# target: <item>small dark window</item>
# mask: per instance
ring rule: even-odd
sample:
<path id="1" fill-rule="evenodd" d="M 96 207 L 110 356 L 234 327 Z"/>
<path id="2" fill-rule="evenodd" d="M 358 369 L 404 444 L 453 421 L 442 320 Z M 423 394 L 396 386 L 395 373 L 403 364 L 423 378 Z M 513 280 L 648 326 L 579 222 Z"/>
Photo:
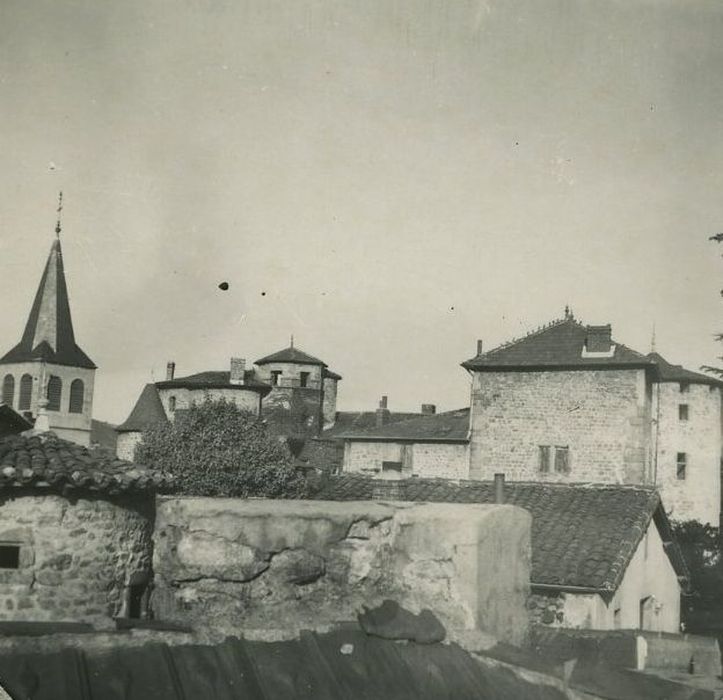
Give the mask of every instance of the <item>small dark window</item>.
<path id="1" fill-rule="evenodd" d="M 12 407 L 13 405 L 14 397 L 15 381 L 13 375 L 7 374 L 4 378 L 2 388 L 2 402 Z"/>
<path id="2" fill-rule="evenodd" d="M 402 469 L 402 461 L 382 461 L 382 471 L 385 472 L 392 471 L 401 473 Z"/>
<path id="3" fill-rule="evenodd" d="M 676 464 L 676 473 L 677 479 L 682 480 L 686 479 L 687 465 L 687 453 L 681 452 L 677 453 Z"/>
<path id="4" fill-rule="evenodd" d="M 279 383 L 279 377 L 281 376 L 282 372 L 283 371 L 277 370 L 273 370 L 275 371 L 271 371 L 271 384 L 276 387 Z"/>
<path id="5" fill-rule="evenodd" d="M 60 377 L 54 375 L 49 378 L 47 389 L 47 396 L 48 404 L 47 409 L 50 411 L 59 411 L 61 406 L 62 384 Z"/>
<path id="6" fill-rule="evenodd" d="M 550 470 L 550 466 L 551 450 L 550 446 L 545 445 L 541 445 L 539 448 L 539 471 L 547 474 Z"/>
<path id="7" fill-rule="evenodd" d="M 688 404 L 679 404 L 679 421 L 687 421 L 689 416 L 689 408 Z"/>
<path id="8" fill-rule="evenodd" d="M 567 446 L 557 446 L 555 449 L 555 471 L 559 473 L 567 474 L 570 472 L 569 449 Z"/>
<path id="9" fill-rule="evenodd" d="M 19 569 L 19 563 L 20 545 L 0 545 L 0 569 Z"/>
<path id="10" fill-rule="evenodd" d="M 684 381 L 679 383 L 679 389 L 680 393 L 687 393 L 689 390 L 690 385 L 689 382 Z"/>
<path id="11" fill-rule="evenodd" d="M 308 381 L 310 374 L 309 372 L 301 372 L 300 375 L 300 386 L 303 387 L 307 387 L 308 385 Z"/>
<path id="12" fill-rule="evenodd" d="M 21 379 L 20 384 L 19 402 L 18 409 L 21 410 L 29 410 L 31 407 L 31 403 L 33 384 L 33 380 L 32 376 L 28 374 L 24 374 Z"/>
<path id="13" fill-rule="evenodd" d="M 83 381 L 79 379 L 75 379 L 71 384 L 70 389 L 69 412 L 72 413 L 83 413 L 84 397 L 84 385 Z"/>
<path id="14" fill-rule="evenodd" d="M 176 398 L 175 396 L 171 396 L 170 398 L 169 396 L 168 408 L 169 406 L 169 412 L 173 413 L 176 409 Z"/>

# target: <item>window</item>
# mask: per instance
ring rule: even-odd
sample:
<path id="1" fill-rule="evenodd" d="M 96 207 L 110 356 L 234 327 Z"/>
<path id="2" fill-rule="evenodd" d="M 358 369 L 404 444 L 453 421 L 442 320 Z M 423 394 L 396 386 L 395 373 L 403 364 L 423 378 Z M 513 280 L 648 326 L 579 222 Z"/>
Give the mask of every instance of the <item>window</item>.
<path id="1" fill-rule="evenodd" d="M 687 465 L 687 454 L 683 452 L 677 453 L 676 466 L 676 473 L 677 479 L 682 480 L 686 479 Z"/>
<path id="2" fill-rule="evenodd" d="M 49 378 L 47 388 L 47 396 L 48 404 L 47 409 L 50 411 L 59 411 L 61 406 L 62 384 L 60 377 L 54 375 Z"/>
<path id="3" fill-rule="evenodd" d="M 539 445 L 539 471 L 547 474 L 550 470 L 550 466 L 551 450 L 550 446 L 544 445 Z"/>
<path id="4" fill-rule="evenodd" d="M 309 372 L 301 372 L 300 375 L 300 386 L 303 387 L 307 387 L 308 385 L 308 381 L 310 374 Z"/>
<path id="5" fill-rule="evenodd" d="M 24 374 L 21 379 L 20 384 L 19 401 L 18 410 L 29 410 L 31 407 L 32 390 L 33 386 L 33 380 L 32 376 L 28 374 Z"/>
<path id="6" fill-rule="evenodd" d="M 275 371 L 271 371 L 271 384 L 276 387 L 279 383 L 279 377 L 281 376 L 282 372 L 283 371 L 277 370 L 273 370 Z"/>
<path id="7" fill-rule="evenodd" d="M 557 446 L 555 449 L 555 472 L 564 474 L 568 474 L 570 472 L 569 449 L 567 446 Z"/>
<path id="8" fill-rule="evenodd" d="M 176 397 L 174 396 L 170 396 L 168 402 L 168 406 L 170 414 L 171 413 L 175 412 L 176 408 Z"/>
<path id="9" fill-rule="evenodd" d="M 20 545 L 12 545 L 4 544 L 0 546 L 0 569 L 19 569 L 19 563 Z"/>
<path id="10" fill-rule="evenodd" d="M 401 473 L 402 469 L 402 461 L 382 461 L 382 472 L 397 472 Z"/>
<path id="11" fill-rule="evenodd" d="M 679 404 L 679 421 L 687 421 L 689 416 L 689 408 L 688 404 Z"/>
<path id="12" fill-rule="evenodd" d="M 4 378 L 2 388 L 2 402 L 9 406 L 13 406 L 14 399 L 14 395 L 15 383 L 13 375 L 7 374 Z"/>
<path id="13" fill-rule="evenodd" d="M 679 383 L 679 389 L 680 393 L 687 393 L 689 390 L 689 386 L 690 386 L 689 382 L 684 381 Z"/>
<path id="14" fill-rule="evenodd" d="M 69 413 L 83 413 L 84 397 L 84 385 L 83 381 L 79 379 L 76 379 L 71 383 L 70 390 Z"/>

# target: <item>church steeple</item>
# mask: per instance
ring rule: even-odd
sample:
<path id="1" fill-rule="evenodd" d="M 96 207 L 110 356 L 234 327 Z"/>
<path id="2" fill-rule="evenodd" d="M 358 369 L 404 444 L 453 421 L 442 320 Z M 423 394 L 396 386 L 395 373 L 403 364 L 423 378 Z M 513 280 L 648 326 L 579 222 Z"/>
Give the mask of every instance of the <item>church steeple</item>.
<path id="1" fill-rule="evenodd" d="M 4 364 L 40 360 L 61 365 L 95 369 L 96 365 L 76 344 L 74 335 L 64 270 L 60 237 L 60 219 L 56 228 L 56 237 L 52 244 L 45 268 L 20 343 L 0 359 L 0 364 Z M 58 209 L 58 215 L 62 208 L 62 193 Z"/>

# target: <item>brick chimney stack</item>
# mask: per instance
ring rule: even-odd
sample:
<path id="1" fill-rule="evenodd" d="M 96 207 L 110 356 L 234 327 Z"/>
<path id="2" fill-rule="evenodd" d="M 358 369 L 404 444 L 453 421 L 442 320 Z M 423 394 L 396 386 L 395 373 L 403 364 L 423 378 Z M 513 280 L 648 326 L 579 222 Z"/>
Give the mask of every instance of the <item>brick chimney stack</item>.
<path id="1" fill-rule="evenodd" d="M 174 379 L 175 373 L 175 362 L 170 361 L 167 363 L 166 374 L 166 381 L 170 381 Z"/>
<path id="2" fill-rule="evenodd" d="M 422 415 L 436 415 L 436 405 L 432 404 L 426 404 L 426 403 L 421 405 L 421 411 Z"/>
<path id="3" fill-rule="evenodd" d="M 387 423 L 389 415 L 389 411 L 387 407 L 388 401 L 388 397 L 384 394 L 379 402 L 379 406 L 376 410 L 376 427 L 381 427 Z"/>
<path id="4" fill-rule="evenodd" d="M 233 357 L 230 360 L 230 384 L 244 384 L 245 366 L 245 359 Z"/>
<path id="5" fill-rule="evenodd" d="M 483 340 L 478 338 L 477 343 L 477 356 L 479 356 L 483 354 Z"/>

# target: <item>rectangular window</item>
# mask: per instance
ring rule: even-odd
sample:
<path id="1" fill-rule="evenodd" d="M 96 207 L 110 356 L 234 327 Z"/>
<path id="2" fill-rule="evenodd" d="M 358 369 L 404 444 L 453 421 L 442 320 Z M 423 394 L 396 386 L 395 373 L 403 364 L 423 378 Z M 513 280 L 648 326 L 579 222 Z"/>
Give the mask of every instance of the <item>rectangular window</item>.
<path id="1" fill-rule="evenodd" d="M 688 404 L 679 404 L 679 421 L 687 421 L 689 416 L 689 408 Z"/>
<path id="2" fill-rule="evenodd" d="M 681 452 L 677 453 L 676 466 L 676 473 L 677 479 L 682 480 L 686 479 L 687 465 L 687 453 Z"/>
<path id="3" fill-rule="evenodd" d="M 567 446 L 557 446 L 555 449 L 555 471 L 558 473 L 567 474 L 570 472 L 569 449 Z"/>
<path id="4" fill-rule="evenodd" d="M 279 377 L 281 376 L 282 372 L 278 370 L 274 370 L 276 371 L 271 371 L 271 384 L 276 387 L 279 383 Z"/>
<path id="5" fill-rule="evenodd" d="M 0 569 L 19 569 L 19 561 L 20 545 L 6 545 L 0 545 Z"/>
<path id="6" fill-rule="evenodd" d="M 679 389 L 680 393 L 687 393 L 690 385 L 689 382 L 679 382 Z"/>
<path id="7" fill-rule="evenodd" d="M 301 372 L 300 375 L 300 386 L 303 387 L 307 387 L 308 385 L 308 381 L 310 374 L 309 372 Z"/>
<path id="8" fill-rule="evenodd" d="M 402 461 L 382 461 L 382 472 L 397 472 L 401 473 L 402 469 Z"/>
<path id="9" fill-rule="evenodd" d="M 551 450 L 550 446 L 544 445 L 539 445 L 539 472 L 546 473 L 550 471 L 550 460 Z"/>

